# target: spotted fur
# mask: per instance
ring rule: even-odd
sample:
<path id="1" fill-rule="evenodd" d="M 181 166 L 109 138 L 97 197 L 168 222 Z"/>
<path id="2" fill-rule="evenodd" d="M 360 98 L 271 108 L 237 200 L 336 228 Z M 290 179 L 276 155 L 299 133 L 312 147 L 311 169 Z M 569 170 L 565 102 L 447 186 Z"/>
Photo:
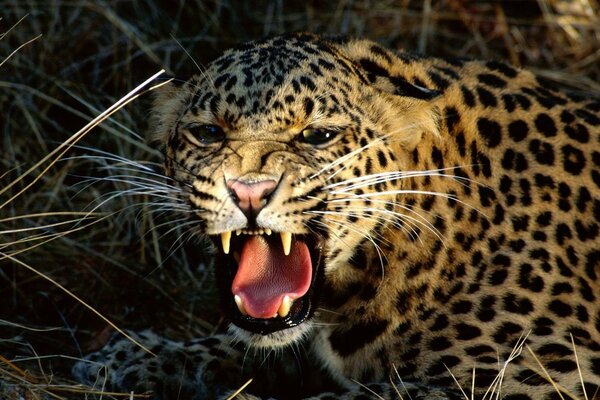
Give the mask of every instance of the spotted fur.
<path id="1" fill-rule="evenodd" d="M 501 375 L 501 395 L 511 399 L 559 399 L 559 390 L 582 399 L 584 388 L 590 399 L 600 387 L 600 98 L 568 92 L 528 72 L 502 63 L 418 57 L 405 52 L 392 52 L 366 40 L 332 41 L 301 33 L 248 43 L 227 52 L 181 86 L 171 85 L 158 96 L 154 111 L 156 133 L 165 145 L 167 174 L 180 185 L 183 199 L 195 213 L 200 231 L 210 235 L 242 227 L 247 221 L 225 184 L 228 179 L 244 176 L 257 180 L 275 177 L 278 187 L 256 218 L 257 225 L 298 234 L 318 234 L 324 241 L 319 308 L 310 322 L 265 336 L 232 327 L 233 345 L 221 336 L 202 348 L 177 344 L 160 347 L 158 364 L 172 361 L 171 352 L 188 354 L 187 370 L 196 373 L 184 386 L 201 399 L 209 386 L 234 390 L 249 376 L 262 381 L 249 388 L 260 396 L 339 398 L 364 398 L 374 392 L 386 398 L 397 398 L 396 389 L 407 398 L 464 398 L 456 382 L 469 394 L 473 384 L 477 398 L 497 389 Z M 150 369 L 142 353 L 123 340 L 101 351 L 114 386 L 155 388 L 165 382 L 165 367 Z M 316 365 L 298 370 L 283 350 L 266 363 L 268 372 L 258 369 L 269 349 L 283 346 L 301 355 L 298 365 Z M 302 140 L 301 133 L 308 127 L 332 133 L 332 140 L 316 147 Z M 196 125 L 220 126 L 225 138 L 214 142 L 194 135 Z M 240 372 L 218 380 L 219 370 L 224 365 L 236 366 Z M 95 376 L 96 369 L 79 365 L 79 376 Z M 262 349 L 245 357 L 244 345 Z M 124 369 L 135 372 L 135 379 L 125 382 Z"/>

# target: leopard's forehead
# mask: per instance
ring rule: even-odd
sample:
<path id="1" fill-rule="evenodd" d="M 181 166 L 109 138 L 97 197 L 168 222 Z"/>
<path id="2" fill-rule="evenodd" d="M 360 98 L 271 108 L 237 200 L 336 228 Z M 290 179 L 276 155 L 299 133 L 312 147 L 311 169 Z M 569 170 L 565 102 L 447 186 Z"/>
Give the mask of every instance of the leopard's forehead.
<path id="1" fill-rule="evenodd" d="M 331 104 L 340 101 L 339 96 L 350 98 L 364 77 L 358 68 L 329 43 L 309 35 L 291 35 L 265 40 L 251 42 L 230 50 L 207 66 L 206 70 L 188 81 L 186 86 L 189 90 L 187 117 L 193 119 L 204 118 L 206 123 L 215 123 L 233 129 L 243 127 L 264 128 L 268 126 L 269 130 L 286 129 L 292 126 L 305 126 L 313 122 L 310 117 L 317 113 L 321 118 L 335 109 Z"/>
<path id="2" fill-rule="evenodd" d="M 282 83 L 281 79 L 285 73 L 293 73 L 304 69 L 307 64 L 313 64 L 311 68 L 317 75 L 321 74 L 315 69 L 320 68 L 330 70 L 336 67 L 335 63 L 350 71 L 349 66 L 340 61 L 341 54 L 326 41 L 314 37 L 310 35 L 288 35 L 269 39 L 250 42 L 229 50 L 210 64 L 216 67 L 218 72 L 222 72 L 231 67 L 236 70 L 243 69 L 246 76 L 259 78 L 263 81 L 268 82 L 274 85 L 278 85 Z"/>

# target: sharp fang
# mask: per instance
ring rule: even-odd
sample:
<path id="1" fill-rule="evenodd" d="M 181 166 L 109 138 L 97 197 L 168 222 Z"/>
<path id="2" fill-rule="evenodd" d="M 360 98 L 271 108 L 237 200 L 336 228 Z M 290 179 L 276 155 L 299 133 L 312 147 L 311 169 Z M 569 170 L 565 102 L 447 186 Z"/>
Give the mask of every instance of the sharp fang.
<path id="1" fill-rule="evenodd" d="M 243 301 L 239 295 L 235 295 L 234 298 L 234 300 L 238 308 L 242 315 L 247 315 L 247 313 L 243 304 Z"/>
<path id="2" fill-rule="evenodd" d="M 268 228 L 264 228 L 266 229 L 264 230 L 267 235 L 271 235 L 272 234 L 272 230 Z"/>
<path id="3" fill-rule="evenodd" d="M 232 233 L 231 231 L 227 231 L 222 233 L 221 234 L 221 239 L 223 250 L 224 253 L 227 254 L 229 253 L 230 247 L 230 241 Z"/>
<path id="4" fill-rule="evenodd" d="M 293 306 L 293 301 L 288 295 L 284 296 L 283 300 L 278 310 L 278 315 L 283 318 L 287 316 L 289 314 L 292 304 Z"/>
<path id="5" fill-rule="evenodd" d="M 291 246 L 291 240 L 292 236 L 291 232 L 280 232 L 281 239 L 283 247 L 284 253 L 286 256 L 290 254 Z"/>

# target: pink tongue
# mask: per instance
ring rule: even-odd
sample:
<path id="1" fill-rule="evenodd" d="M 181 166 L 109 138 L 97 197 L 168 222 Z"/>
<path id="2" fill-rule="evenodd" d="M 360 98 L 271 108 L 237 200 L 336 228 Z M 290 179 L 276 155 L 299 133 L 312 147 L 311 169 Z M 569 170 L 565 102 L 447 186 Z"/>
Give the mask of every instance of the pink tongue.
<path id="1" fill-rule="evenodd" d="M 308 249 L 304 242 L 297 240 L 293 240 L 289 256 L 284 255 L 282 246 L 277 234 L 269 238 L 258 236 L 250 236 L 243 246 L 237 272 L 232 284 L 232 293 L 241 297 L 246 311 L 252 318 L 271 318 L 276 316 L 285 294 L 293 300 L 305 295 L 311 285 L 312 266 Z"/>

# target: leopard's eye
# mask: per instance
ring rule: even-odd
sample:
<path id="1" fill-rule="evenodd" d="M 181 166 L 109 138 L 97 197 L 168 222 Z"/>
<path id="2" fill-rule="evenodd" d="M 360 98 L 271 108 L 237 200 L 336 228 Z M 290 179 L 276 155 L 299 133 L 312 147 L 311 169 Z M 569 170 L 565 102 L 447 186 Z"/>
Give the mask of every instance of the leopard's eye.
<path id="1" fill-rule="evenodd" d="M 332 130 L 328 129 L 310 128 L 305 128 L 301 133 L 301 140 L 306 143 L 315 146 L 322 146 L 332 141 L 337 136 L 339 132 Z"/>
<path id="2" fill-rule="evenodd" d="M 192 125 L 187 127 L 187 129 L 190 133 L 192 137 L 202 145 L 207 145 L 223 141 L 225 138 L 225 134 L 222 128 L 216 125 L 208 124 L 201 125 Z"/>

